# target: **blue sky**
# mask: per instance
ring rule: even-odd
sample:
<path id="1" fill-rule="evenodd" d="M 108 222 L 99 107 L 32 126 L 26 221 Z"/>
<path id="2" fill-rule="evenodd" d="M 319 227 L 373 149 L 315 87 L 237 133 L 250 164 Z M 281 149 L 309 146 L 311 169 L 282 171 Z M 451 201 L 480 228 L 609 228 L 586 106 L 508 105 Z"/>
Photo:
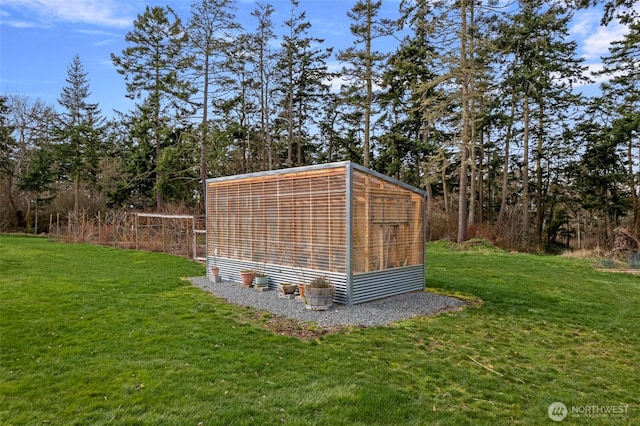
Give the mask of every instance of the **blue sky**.
<path id="1" fill-rule="evenodd" d="M 113 109 L 126 111 L 134 105 L 124 97 L 126 93 L 124 78 L 117 73 L 110 59 L 110 53 L 120 54 L 125 47 L 124 37 L 132 28 L 137 15 L 143 12 L 146 5 L 170 5 L 185 22 L 189 19 L 191 0 L 0 0 L 0 93 L 25 95 L 34 100 L 38 98 L 57 107 L 57 99 L 66 83 L 67 67 L 77 53 L 89 77 L 92 95 L 89 101 L 99 103 L 104 115 L 111 116 Z M 311 35 L 326 39 L 325 46 L 334 46 L 334 51 L 346 48 L 352 43 L 347 12 L 355 4 L 355 0 L 301 0 L 301 9 L 306 11 L 307 17 L 312 24 Z M 591 69 L 599 69 L 600 55 L 606 55 L 610 41 L 621 38 L 625 29 L 613 24 L 606 28 L 599 26 L 600 14 L 598 10 L 579 11 L 571 26 L 571 34 L 579 44 L 579 54 L 583 56 Z M 255 0 L 239 0 L 237 17 L 247 30 L 254 30 L 255 24 L 249 13 L 255 8 Z M 277 27 L 289 16 L 289 0 L 264 0 L 274 5 L 276 12 L 272 19 Z M 383 16 L 396 17 L 398 0 L 383 0 Z M 594 87 L 585 87 L 587 91 L 593 92 Z"/>

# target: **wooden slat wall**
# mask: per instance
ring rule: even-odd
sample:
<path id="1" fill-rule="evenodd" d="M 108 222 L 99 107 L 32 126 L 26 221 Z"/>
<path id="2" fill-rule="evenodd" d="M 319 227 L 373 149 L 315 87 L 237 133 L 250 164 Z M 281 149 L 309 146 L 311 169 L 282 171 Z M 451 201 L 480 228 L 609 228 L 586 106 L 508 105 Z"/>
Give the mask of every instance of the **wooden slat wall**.
<path id="1" fill-rule="evenodd" d="M 353 175 L 352 228 L 353 273 L 356 274 L 424 264 L 424 198 L 419 194 L 388 181 L 356 170 Z"/>
<path id="2" fill-rule="evenodd" d="M 328 272 L 345 273 L 346 265 L 346 169 L 342 167 L 277 175 L 259 176 L 208 183 L 207 213 L 208 217 L 208 252 L 222 258 L 231 258 L 249 262 L 260 271 L 266 264 L 290 266 Z"/>

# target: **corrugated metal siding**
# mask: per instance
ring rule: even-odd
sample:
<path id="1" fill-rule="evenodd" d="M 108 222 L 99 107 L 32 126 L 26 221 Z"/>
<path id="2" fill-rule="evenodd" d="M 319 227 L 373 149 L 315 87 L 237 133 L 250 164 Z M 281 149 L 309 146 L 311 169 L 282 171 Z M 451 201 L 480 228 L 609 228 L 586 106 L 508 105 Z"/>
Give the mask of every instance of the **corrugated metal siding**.
<path id="1" fill-rule="evenodd" d="M 399 294 L 419 290 L 423 290 L 425 286 L 424 269 L 424 265 L 417 265 L 415 266 L 391 269 L 360 274 L 353 276 L 353 298 L 352 303 L 357 304 Z"/>
<path id="2" fill-rule="evenodd" d="M 267 273 L 269 276 L 269 282 L 268 287 L 273 290 L 277 290 L 279 284 L 288 282 L 296 284 L 302 282 L 303 278 L 308 284 L 314 277 L 323 276 L 328 277 L 336 288 L 334 300 L 339 303 L 348 304 L 346 280 L 346 274 L 330 273 L 322 271 L 296 268 L 272 264 L 267 264 L 258 266 L 258 271 Z M 241 270 L 252 269 L 256 269 L 256 263 L 226 258 L 217 258 L 216 262 L 220 269 L 220 276 L 225 280 L 237 282 L 241 282 L 240 273 Z M 208 264 L 212 266 L 212 258 L 208 258 Z"/>

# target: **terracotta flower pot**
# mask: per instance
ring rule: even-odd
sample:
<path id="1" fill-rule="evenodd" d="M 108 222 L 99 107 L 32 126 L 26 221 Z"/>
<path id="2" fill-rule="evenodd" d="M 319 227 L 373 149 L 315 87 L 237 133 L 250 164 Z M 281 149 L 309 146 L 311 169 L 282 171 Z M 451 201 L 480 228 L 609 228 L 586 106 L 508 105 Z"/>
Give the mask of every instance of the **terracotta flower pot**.
<path id="1" fill-rule="evenodd" d="M 250 287 L 252 284 L 255 276 L 255 272 L 253 271 L 241 271 L 242 285 L 244 287 Z"/>
<path id="2" fill-rule="evenodd" d="M 299 296 L 303 298 L 305 294 L 304 289 L 305 285 L 303 284 L 298 284 L 297 286 L 298 288 Z"/>
<path id="3" fill-rule="evenodd" d="M 211 266 L 210 269 L 209 281 L 214 283 L 218 283 L 222 282 L 222 280 L 219 274 L 220 270 L 221 269 L 217 266 Z"/>

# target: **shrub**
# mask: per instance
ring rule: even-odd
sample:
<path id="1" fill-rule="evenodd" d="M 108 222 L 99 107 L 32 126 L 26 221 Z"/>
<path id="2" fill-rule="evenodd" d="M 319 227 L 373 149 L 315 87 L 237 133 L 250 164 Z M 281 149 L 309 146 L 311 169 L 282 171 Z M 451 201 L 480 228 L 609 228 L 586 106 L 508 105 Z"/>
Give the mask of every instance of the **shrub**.
<path id="1" fill-rule="evenodd" d="M 331 284 L 329 278 L 325 276 L 321 276 L 323 277 L 318 277 L 314 278 L 308 286 L 312 288 L 330 288 Z"/>

